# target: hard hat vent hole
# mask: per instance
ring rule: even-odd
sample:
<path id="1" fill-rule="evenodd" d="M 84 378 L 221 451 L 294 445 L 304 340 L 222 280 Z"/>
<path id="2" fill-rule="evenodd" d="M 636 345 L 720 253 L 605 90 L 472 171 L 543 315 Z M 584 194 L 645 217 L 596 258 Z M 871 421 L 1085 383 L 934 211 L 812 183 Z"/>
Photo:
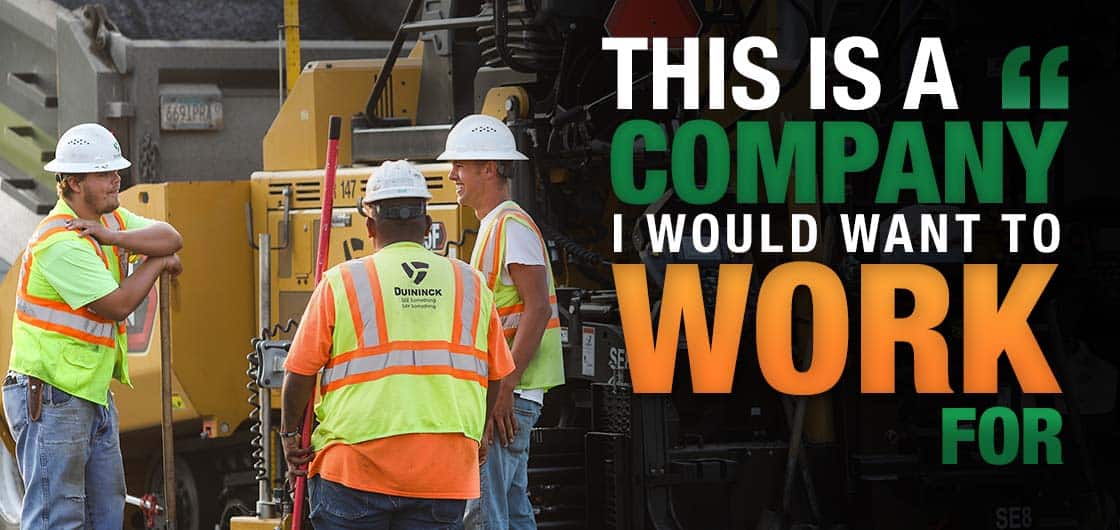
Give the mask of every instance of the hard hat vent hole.
<path id="1" fill-rule="evenodd" d="M 479 126 L 472 129 L 472 132 L 479 132 L 494 133 L 498 131 L 490 126 Z"/>
<path id="2" fill-rule="evenodd" d="M 71 138 L 67 143 L 67 145 L 91 145 L 89 144 L 91 143 L 84 139 L 80 138 Z"/>

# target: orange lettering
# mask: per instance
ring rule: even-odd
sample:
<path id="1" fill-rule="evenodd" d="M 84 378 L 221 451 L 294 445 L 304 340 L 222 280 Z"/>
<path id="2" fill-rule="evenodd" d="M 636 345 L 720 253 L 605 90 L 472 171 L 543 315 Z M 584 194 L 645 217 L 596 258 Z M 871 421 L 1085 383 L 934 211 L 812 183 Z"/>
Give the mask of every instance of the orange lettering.
<path id="1" fill-rule="evenodd" d="M 930 266 L 913 264 L 891 265 L 862 265 L 861 271 L 861 388 L 863 393 L 893 393 L 895 389 L 895 348 L 897 342 L 907 342 L 913 347 L 915 387 L 919 393 L 953 393 L 948 377 L 948 351 L 944 337 L 933 328 L 944 320 L 949 306 L 948 286 L 940 272 Z M 911 292 L 915 301 L 914 311 L 905 318 L 896 318 L 895 295 L 897 289 L 904 289 Z M 966 318 L 966 328 L 974 327 Z"/>
<path id="2" fill-rule="evenodd" d="M 964 330 L 964 390 L 968 393 L 997 393 L 997 371 L 999 358 L 1006 351 L 1008 360 L 1025 393 L 1061 393 L 1060 388 L 1027 322 L 1029 316 L 1057 267 L 1056 264 L 1023 264 L 1006 294 L 1002 307 L 998 301 L 998 270 L 995 264 L 964 265 L 964 319 L 967 324 Z"/>
<path id="3" fill-rule="evenodd" d="M 815 395 L 829 390 L 839 379 L 845 366 L 848 336 L 847 306 L 843 286 L 833 271 L 824 265 L 811 262 L 794 262 L 778 266 L 766 276 L 759 293 L 756 339 L 760 366 L 763 376 L 774 389 L 789 395 Z M 792 313 L 794 291 L 801 286 L 808 286 L 812 299 L 812 346 L 810 367 L 800 372 L 793 363 L 792 338 Z"/>
<path id="4" fill-rule="evenodd" d="M 720 266 L 713 330 L 710 342 L 697 265 L 677 264 L 667 266 L 656 341 L 654 341 L 645 267 L 639 264 L 612 265 L 618 297 L 634 393 L 671 393 L 681 321 L 683 317 L 693 389 L 696 393 L 730 393 L 745 314 L 752 265 L 726 264 Z"/>

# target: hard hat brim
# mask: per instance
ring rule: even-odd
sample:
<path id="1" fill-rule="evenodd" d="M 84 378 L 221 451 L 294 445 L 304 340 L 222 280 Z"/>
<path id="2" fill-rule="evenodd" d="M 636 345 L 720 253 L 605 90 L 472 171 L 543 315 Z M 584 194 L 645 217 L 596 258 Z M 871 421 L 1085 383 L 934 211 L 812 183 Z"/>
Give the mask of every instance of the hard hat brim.
<path id="1" fill-rule="evenodd" d="M 94 173 L 110 171 L 115 171 L 131 167 L 131 163 L 123 157 L 119 157 L 103 164 L 75 163 L 69 163 L 53 160 L 42 167 L 46 171 L 56 173 Z"/>
<path id="2" fill-rule="evenodd" d="M 471 160 L 513 160 L 518 161 L 525 160 L 529 160 L 527 156 L 516 150 L 512 151 L 452 151 L 448 150 L 440 154 L 436 159 L 440 161 Z"/>

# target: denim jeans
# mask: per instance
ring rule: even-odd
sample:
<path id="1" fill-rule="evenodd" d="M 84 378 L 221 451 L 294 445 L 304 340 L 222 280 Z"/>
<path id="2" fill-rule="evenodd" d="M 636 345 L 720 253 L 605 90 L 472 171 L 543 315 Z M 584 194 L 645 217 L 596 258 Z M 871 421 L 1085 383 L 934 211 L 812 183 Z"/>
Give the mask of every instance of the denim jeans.
<path id="1" fill-rule="evenodd" d="M 449 499 L 426 499 L 402 497 L 358 490 L 315 476 L 308 481 L 310 501 L 310 518 L 314 528 L 319 530 L 458 530 L 462 528 L 462 517 L 465 501 Z"/>
<path id="2" fill-rule="evenodd" d="M 21 517 L 21 527 L 25 530 L 35 529 L 68 530 L 72 529 L 115 530 L 122 528 L 125 492 L 124 471 L 119 442 L 117 412 L 110 393 L 108 406 L 101 406 L 69 394 L 44 383 L 41 414 L 38 421 L 28 421 L 28 377 L 16 373 L 14 383 L 3 386 L 4 410 L 11 433 L 16 442 L 16 457 L 25 488 Z"/>
<path id="3" fill-rule="evenodd" d="M 540 404 L 514 396 L 514 410 L 517 422 L 517 433 L 512 444 L 504 448 L 495 438 L 488 449 L 487 462 L 480 468 L 481 498 L 467 502 L 466 524 L 468 529 L 505 530 L 536 530 L 536 524 L 533 508 L 529 497 L 527 472 L 531 432 L 541 414 Z"/>

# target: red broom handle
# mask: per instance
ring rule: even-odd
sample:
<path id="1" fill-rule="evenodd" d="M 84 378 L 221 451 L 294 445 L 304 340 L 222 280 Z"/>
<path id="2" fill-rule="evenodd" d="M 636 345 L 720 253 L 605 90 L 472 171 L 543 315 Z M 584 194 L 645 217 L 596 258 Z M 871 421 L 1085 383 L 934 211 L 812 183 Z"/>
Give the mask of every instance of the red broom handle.
<path id="1" fill-rule="evenodd" d="M 329 127 L 324 184 L 321 194 L 322 203 L 315 275 L 314 280 L 317 287 L 327 266 L 333 209 L 333 201 L 341 123 L 341 116 L 331 115 L 329 122 Z M 306 476 L 296 478 L 293 512 L 292 530 L 302 530 L 304 499 L 306 495 Z M 309 447 L 315 399 L 311 398 L 305 411 L 301 433 L 301 448 Z M 305 464 L 300 469 L 307 469 Z"/>

